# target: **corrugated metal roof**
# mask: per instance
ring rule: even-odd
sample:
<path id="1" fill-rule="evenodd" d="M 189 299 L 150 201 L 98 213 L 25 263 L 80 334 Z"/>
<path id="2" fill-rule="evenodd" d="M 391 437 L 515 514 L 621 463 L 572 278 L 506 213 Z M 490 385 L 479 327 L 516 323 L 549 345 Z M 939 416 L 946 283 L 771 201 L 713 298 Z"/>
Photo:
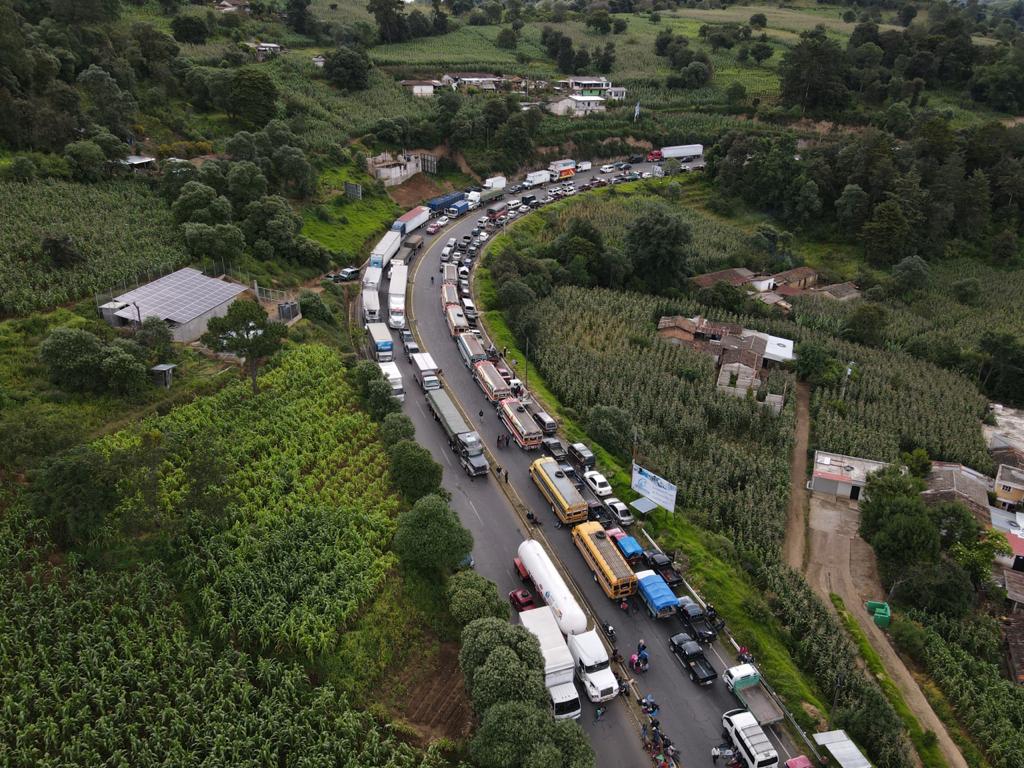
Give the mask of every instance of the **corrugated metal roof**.
<path id="1" fill-rule="evenodd" d="M 114 301 L 130 304 L 114 314 L 129 321 L 155 316 L 163 320 L 184 324 L 227 302 L 246 290 L 245 286 L 207 277 L 197 270 L 190 268 L 184 268 L 116 297 Z"/>
<path id="2" fill-rule="evenodd" d="M 824 747 L 833 755 L 840 768 L 871 768 L 871 764 L 864 756 L 856 745 L 843 730 L 837 730 L 814 734 L 814 741 Z"/>

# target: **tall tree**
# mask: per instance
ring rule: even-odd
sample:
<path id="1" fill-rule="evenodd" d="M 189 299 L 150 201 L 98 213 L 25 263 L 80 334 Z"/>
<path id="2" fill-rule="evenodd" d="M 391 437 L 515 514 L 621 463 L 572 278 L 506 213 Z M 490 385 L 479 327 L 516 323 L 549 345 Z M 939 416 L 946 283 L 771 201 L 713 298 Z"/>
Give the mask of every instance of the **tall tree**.
<path id="1" fill-rule="evenodd" d="M 364 90 L 368 87 L 369 81 L 370 61 L 365 53 L 345 46 L 340 46 L 327 55 L 323 70 L 326 78 L 334 85 L 343 90 L 351 91 Z"/>
<path id="2" fill-rule="evenodd" d="M 626 237 L 626 250 L 632 257 L 634 278 L 651 292 L 659 292 L 669 287 L 680 285 L 686 274 L 686 259 L 692 239 L 691 227 L 680 216 L 660 206 L 651 206 L 642 212 L 629 227 Z"/>
<path id="3" fill-rule="evenodd" d="M 471 551 L 473 541 L 471 533 L 463 527 L 444 499 L 437 495 L 428 495 L 421 498 L 409 509 L 399 513 L 393 544 L 395 550 L 402 562 L 413 569 L 435 576 L 442 576 L 453 570 Z"/>
<path id="4" fill-rule="evenodd" d="M 277 114 L 278 87 L 268 72 L 255 67 L 244 67 L 234 72 L 228 83 L 228 91 L 225 102 L 226 110 L 230 116 L 261 128 Z"/>
<path id="5" fill-rule="evenodd" d="M 409 39 L 409 29 L 408 22 L 403 13 L 403 0 L 368 0 L 367 9 L 376 21 L 381 42 L 388 43 L 400 42 Z"/>
<path id="6" fill-rule="evenodd" d="M 287 327 L 282 323 L 270 321 L 265 310 L 257 302 L 240 299 L 231 304 L 225 316 L 212 318 L 208 324 L 208 329 L 202 338 L 203 344 L 216 351 L 227 351 L 243 359 L 250 375 L 253 395 L 258 394 L 258 374 L 260 366 L 278 350 L 287 333 Z"/>
<path id="7" fill-rule="evenodd" d="M 798 106 L 803 110 L 841 110 L 847 105 L 849 94 L 845 83 L 846 63 L 844 53 L 838 44 L 828 38 L 823 27 L 801 33 L 800 42 L 785 54 L 779 67 L 781 82 L 781 96 L 783 103 L 789 106 Z"/>

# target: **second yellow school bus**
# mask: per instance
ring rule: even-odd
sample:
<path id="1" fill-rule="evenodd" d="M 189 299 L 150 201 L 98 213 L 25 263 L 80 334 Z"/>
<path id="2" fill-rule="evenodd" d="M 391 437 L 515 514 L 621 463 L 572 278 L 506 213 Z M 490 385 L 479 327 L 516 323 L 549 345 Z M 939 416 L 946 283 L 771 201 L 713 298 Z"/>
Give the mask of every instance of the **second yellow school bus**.
<path id="1" fill-rule="evenodd" d="M 636 576 L 600 523 L 592 521 L 577 525 L 572 532 L 574 542 L 594 574 L 602 589 L 609 598 L 618 599 L 632 595 L 637 591 L 637 580 Z"/>
<path id="2" fill-rule="evenodd" d="M 570 478 L 560 468 L 553 457 L 543 457 L 531 463 L 530 474 L 532 479 L 551 506 L 552 510 L 563 524 L 572 524 L 586 520 L 588 515 L 588 505 Z"/>

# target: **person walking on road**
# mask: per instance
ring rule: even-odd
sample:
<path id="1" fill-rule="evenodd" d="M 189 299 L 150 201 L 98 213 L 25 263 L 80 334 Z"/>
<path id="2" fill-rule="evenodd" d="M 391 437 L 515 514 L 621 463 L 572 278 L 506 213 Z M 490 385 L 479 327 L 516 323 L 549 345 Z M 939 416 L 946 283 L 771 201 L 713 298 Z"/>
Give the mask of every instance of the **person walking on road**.
<path id="1" fill-rule="evenodd" d="M 478 414 L 480 419 L 482 420 L 484 417 L 484 413 L 482 409 L 481 409 Z"/>
<path id="2" fill-rule="evenodd" d="M 507 469 L 505 469 L 504 472 L 504 479 L 506 484 L 508 484 L 509 480 L 509 474 Z"/>
<path id="3" fill-rule="evenodd" d="M 637 654 L 639 655 L 643 653 L 646 649 L 646 644 L 644 640 L 640 639 L 637 645 Z"/>
<path id="4" fill-rule="evenodd" d="M 721 750 L 719 746 L 714 746 L 711 750 L 711 757 L 714 765 L 717 765 L 718 760 L 721 755 Z"/>

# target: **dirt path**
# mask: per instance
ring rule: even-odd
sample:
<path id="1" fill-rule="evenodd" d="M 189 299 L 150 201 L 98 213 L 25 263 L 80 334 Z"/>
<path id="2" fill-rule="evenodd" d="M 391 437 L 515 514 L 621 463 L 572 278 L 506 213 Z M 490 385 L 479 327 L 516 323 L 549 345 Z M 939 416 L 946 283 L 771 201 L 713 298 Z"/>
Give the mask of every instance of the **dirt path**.
<path id="1" fill-rule="evenodd" d="M 881 659 L 886 672 L 897 687 L 923 729 L 935 732 L 946 763 L 951 768 L 967 768 L 967 764 L 942 722 L 934 712 L 910 672 L 896 653 L 885 634 L 873 622 L 863 605 L 867 599 L 884 599 L 884 594 L 878 575 L 873 550 L 858 535 L 859 511 L 848 503 L 814 495 L 809 502 L 810 553 L 805 576 L 812 587 L 830 607 L 829 593 L 838 594 L 857 621 Z"/>
<path id="2" fill-rule="evenodd" d="M 807 457 L 810 423 L 809 409 L 810 389 L 806 382 L 798 382 L 796 393 L 796 421 L 794 441 L 791 458 L 791 472 L 787 521 L 783 553 L 785 562 L 792 568 L 799 572 L 803 570 L 805 554 L 805 537 L 808 501 L 808 493 L 806 489 L 807 469 Z"/>

